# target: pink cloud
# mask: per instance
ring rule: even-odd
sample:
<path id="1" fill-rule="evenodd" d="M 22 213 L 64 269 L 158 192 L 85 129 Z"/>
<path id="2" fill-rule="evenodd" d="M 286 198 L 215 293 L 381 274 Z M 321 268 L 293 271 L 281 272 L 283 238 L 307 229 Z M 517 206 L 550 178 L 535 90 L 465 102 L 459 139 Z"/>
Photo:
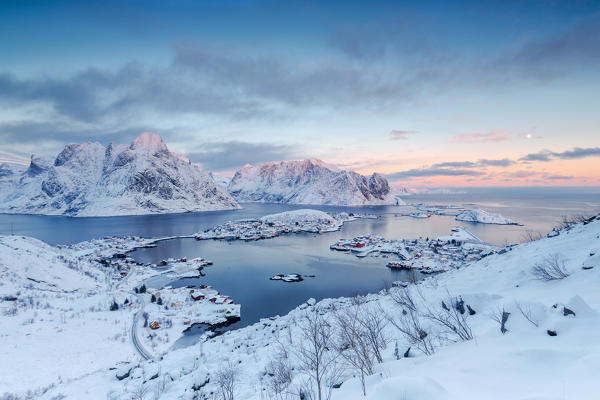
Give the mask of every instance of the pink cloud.
<path id="1" fill-rule="evenodd" d="M 537 172 L 533 171 L 519 170 L 510 174 L 509 176 L 517 178 L 526 178 L 530 177 L 538 175 L 537 174 Z"/>
<path id="2" fill-rule="evenodd" d="M 457 136 L 451 141 L 457 143 L 477 143 L 494 142 L 505 141 L 509 139 L 510 135 L 499 129 L 495 129 L 487 133 L 466 133 Z"/>
<path id="3" fill-rule="evenodd" d="M 395 140 L 404 140 L 408 139 L 407 135 L 418 133 L 418 131 L 408 130 L 393 130 L 389 133 L 392 135 L 392 139 Z"/>

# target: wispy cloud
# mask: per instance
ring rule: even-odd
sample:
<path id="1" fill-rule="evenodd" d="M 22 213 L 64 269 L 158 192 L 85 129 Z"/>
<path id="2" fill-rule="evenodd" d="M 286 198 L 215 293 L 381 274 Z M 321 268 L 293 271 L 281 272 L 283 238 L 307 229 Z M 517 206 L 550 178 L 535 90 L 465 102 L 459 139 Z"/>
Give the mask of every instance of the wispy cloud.
<path id="1" fill-rule="evenodd" d="M 453 138 L 452 142 L 457 143 L 477 143 L 496 142 L 509 140 L 510 135 L 506 133 L 502 130 L 493 130 L 486 133 L 467 133 L 458 135 Z"/>
<path id="2" fill-rule="evenodd" d="M 552 152 L 545 150 L 535 153 L 531 153 L 519 158 L 519 161 L 528 162 L 532 161 L 536 161 L 547 162 L 552 160 Z"/>
<path id="3" fill-rule="evenodd" d="M 484 172 L 470 169 L 460 169 L 438 168 L 428 168 L 412 169 L 389 174 L 385 175 L 391 180 L 408 179 L 418 177 L 452 176 L 472 176 L 476 177 L 481 176 L 486 174 Z"/>
<path id="4" fill-rule="evenodd" d="M 534 171 L 524 170 L 517 170 L 519 171 L 509 172 L 503 173 L 502 176 L 504 176 L 512 178 L 526 178 L 536 176 L 538 175 L 538 172 Z"/>
<path id="5" fill-rule="evenodd" d="M 570 180 L 577 179 L 577 177 L 568 175 L 548 175 L 544 176 L 545 179 L 554 180 Z"/>
<path id="6" fill-rule="evenodd" d="M 469 161 L 459 161 L 438 163 L 431 166 L 433 168 L 474 168 L 497 167 L 507 167 L 516 164 L 516 162 L 507 158 L 501 159 L 481 159 L 475 162 Z"/>
<path id="7" fill-rule="evenodd" d="M 507 158 L 502 158 L 504 159 L 480 159 L 477 163 L 478 166 L 485 167 L 489 166 L 494 167 L 508 167 L 516 164 L 516 162 L 512 160 Z"/>
<path id="8" fill-rule="evenodd" d="M 595 156 L 600 156 L 600 147 L 590 148 L 581 148 L 577 147 L 570 150 L 559 152 L 555 152 L 548 150 L 542 150 L 536 153 L 531 153 L 524 156 L 519 159 L 520 161 L 527 162 L 535 161 L 542 162 L 548 162 L 557 159 L 578 159 Z"/>
<path id="9" fill-rule="evenodd" d="M 418 133 L 418 131 L 410 130 L 392 130 L 390 133 L 392 137 L 393 140 L 404 140 L 408 139 L 408 135 Z"/>
<path id="10" fill-rule="evenodd" d="M 578 147 L 571 150 L 566 151 L 558 153 L 552 153 L 555 157 L 563 159 L 576 159 L 588 157 L 593 156 L 600 156 L 600 147 L 590 148 L 578 148 Z"/>
<path id="11" fill-rule="evenodd" d="M 567 74 L 575 69 L 600 63 L 600 14 L 594 13 L 577 23 L 566 27 L 561 31 L 548 36 L 533 37 L 517 46 L 512 50 L 507 51 L 494 61 L 495 69 L 501 72 L 503 76 L 516 76 L 537 79 L 552 79 Z"/>
<path id="12" fill-rule="evenodd" d="M 478 165 L 474 162 L 468 161 L 459 161 L 457 162 L 445 162 L 434 164 L 430 167 L 433 168 L 474 168 Z"/>

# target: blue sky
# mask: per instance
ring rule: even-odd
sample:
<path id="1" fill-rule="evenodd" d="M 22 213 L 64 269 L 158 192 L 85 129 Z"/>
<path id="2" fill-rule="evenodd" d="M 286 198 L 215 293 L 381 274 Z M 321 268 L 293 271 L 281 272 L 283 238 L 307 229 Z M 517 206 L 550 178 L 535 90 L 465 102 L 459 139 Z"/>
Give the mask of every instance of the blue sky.
<path id="1" fill-rule="evenodd" d="M 129 142 L 143 130 L 161 133 L 170 148 L 213 170 L 227 174 L 243 164 L 313 157 L 363 172 L 380 171 L 411 184 L 600 184 L 599 104 L 600 84 L 600 3 L 596 1 L 465 2 L 305 1 L 134 1 L 124 2 L 5 1 L 0 4 L 0 160 L 25 162 L 31 152 L 51 156 L 70 141 Z M 548 160 L 528 160 L 527 154 L 551 154 Z M 482 163 L 478 160 L 513 160 L 513 163 Z M 564 153 L 577 148 L 589 151 Z M 470 165 L 466 169 L 449 165 Z"/>

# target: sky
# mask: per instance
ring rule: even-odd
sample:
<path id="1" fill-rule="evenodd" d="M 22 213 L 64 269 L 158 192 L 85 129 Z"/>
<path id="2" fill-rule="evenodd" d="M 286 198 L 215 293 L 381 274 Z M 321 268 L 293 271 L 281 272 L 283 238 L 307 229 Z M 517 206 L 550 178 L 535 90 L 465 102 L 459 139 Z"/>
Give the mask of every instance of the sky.
<path id="1" fill-rule="evenodd" d="M 312 158 L 362 173 L 382 172 L 394 184 L 412 186 L 600 186 L 600 1 L 326 1 L 191 1 L 5 1 L 0 2 L 0 162 L 27 164 L 32 153 L 52 158 L 69 142 L 129 143 L 144 130 L 159 133 L 172 151 L 183 154 L 206 169 L 227 176 L 245 164 Z"/>

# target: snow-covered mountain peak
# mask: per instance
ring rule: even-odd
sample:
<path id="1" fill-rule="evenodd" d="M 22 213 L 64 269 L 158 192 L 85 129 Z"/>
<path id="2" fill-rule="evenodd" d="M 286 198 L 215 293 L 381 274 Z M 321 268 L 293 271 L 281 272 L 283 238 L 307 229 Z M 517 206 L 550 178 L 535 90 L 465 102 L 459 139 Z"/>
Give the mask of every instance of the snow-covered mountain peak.
<path id="1" fill-rule="evenodd" d="M 326 168 L 332 171 L 338 172 L 342 170 L 341 169 L 334 165 L 317 158 L 311 158 L 306 160 L 305 161 L 305 162 L 309 162 L 310 164 L 324 168 Z"/>
<path id="2" fill-rule="evenodd" d="M 374 174 L 368 177 L 364 176 L 352 171 L 339 170 L 317 159 L 308 159 L 299 161 L 284 161 L 277 163 L 267 163 L 257 167 L 245 166 L 236 172 L 228 187 L 229 192 L 239 201 L 252 201 L 297 204 L 323 204 L 352 206 L 361 205 L 369 205 L 398 204 L 385 177 L 379 174 Z"/>
<path id="3" fill-rule="evenodd" d="M 317 166 L 323 167 L 327 167 L 326 163 L 323 161 L 319 159 L 315 158 L 312 158 L 304 160 L 305 163 L 308 163 Z"/>
<path id="4" fill-rule="evenodd" d="M 151 132 L 142 132 L 131 144 L 130 149 L 135 150 L 141 150 L 154 153 L 164 151 L 169 151 L 161 136 L 155 133 Z"/>
<path id="5" fill-rule="evenodd" d="M 6 175 L 2 180 L 2 189 L 0 193 L 0 212 L 82 216 L 103 216 L 236 209 L 239 205 L 205 171 L 185 158 L 169 151 L 159 135 L 147 132 L 142 134 L 129 145 L 110 144 L 106 148 L 98 143 L 68 144 L 51 164 L 33 155 L 28 169 L 25 173 Z"/>

